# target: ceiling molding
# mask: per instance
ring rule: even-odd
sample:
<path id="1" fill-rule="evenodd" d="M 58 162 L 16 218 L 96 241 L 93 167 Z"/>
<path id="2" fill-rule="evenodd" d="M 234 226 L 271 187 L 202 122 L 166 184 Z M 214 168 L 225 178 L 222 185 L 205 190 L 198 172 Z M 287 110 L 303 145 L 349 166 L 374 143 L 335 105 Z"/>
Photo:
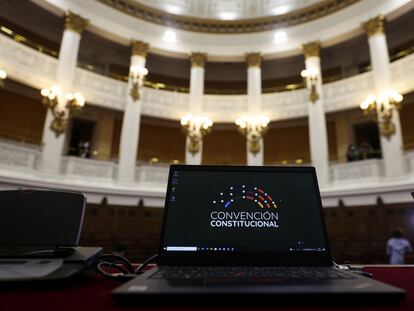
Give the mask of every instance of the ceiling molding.
<path id="1" fill-rule="evenodd" d="M 166 26 L 188 31 L 209 33 L 232 34 L 248 33 L 266 31 L 282 27 L 286 27 L 305 23 L 325 16 L 338 11 L 361 0 L 324 0 L 318 3 L 281 15 L 256 18 L 227 21 L 215 19 L 206 19 L 180 15 L 174 15 L 132 0 L 96 0 L 124 13 L 155 24 Z"/>

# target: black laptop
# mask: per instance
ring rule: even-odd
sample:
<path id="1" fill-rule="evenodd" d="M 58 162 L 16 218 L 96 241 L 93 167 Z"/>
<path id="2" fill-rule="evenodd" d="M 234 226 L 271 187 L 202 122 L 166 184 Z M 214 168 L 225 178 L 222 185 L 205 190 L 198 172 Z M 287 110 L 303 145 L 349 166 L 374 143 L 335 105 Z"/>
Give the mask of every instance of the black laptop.
<path id="1" fill-rule="evenodd" d="M 75 276 L 94 263 L 102 251 L 102 247 L 82 247 L 78 245 L 80 237 L 86 205 L 86 197 L 83 193 L 66 191 L 24 189 L 20 190 L 6 190 L 0 191 L 0 285 L 25 282 L 56 281 L 65 280 Z"/>
<path id="2" fill-rule="evenodd" d="M 151 298 L 154 303 L 154 295 L 167 295 L 171 298 L 188 296 L 223 295 L 239 296 L 236 301 L 249 300 L 252 295 L 261 296 L 262 302 L 267 298 L 274 302 L 302 295 L 308 297 L 353 298 L 381 300 L 399 300 L 405 296 L 405 291 L 357 274 L 337 268 L 333 264 L 324 222 L 320 195 L 314 167 L 269 167 L 172 165 L 170 169 L 158 261 L 158 266 L 131 280 L 113 291 L 113 297 L 118 300 L 142 302 L 144 298 Z"/>

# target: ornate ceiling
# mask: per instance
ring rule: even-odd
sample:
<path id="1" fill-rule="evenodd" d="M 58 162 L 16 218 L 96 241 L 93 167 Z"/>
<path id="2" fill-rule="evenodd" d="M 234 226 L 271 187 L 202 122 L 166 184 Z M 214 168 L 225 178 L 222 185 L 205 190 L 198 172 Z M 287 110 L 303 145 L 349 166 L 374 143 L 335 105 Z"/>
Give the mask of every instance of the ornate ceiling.
<path id="1" fill-rule="evenodd" d="M 344 8 L 361 0 L 205 0 L 201 1 L 197 0 L 96 0 L 118 10 L 141 19 L 157 24 L 184 30 L 213 33 L 245 33 L 263 31 L 300 24 L 317 19 Z"/>
<path id="2" fill-rule="evenodd" d="M 132 0 L 134 1 L 170 14 L 189 16 L 197 18 L 224 20 L 232 20 L 256 18 L 270 16 L 281 15 L 319 3 L 324 1 L 318 0 L 202 0 L 204 1 L 196 0 Z"/>

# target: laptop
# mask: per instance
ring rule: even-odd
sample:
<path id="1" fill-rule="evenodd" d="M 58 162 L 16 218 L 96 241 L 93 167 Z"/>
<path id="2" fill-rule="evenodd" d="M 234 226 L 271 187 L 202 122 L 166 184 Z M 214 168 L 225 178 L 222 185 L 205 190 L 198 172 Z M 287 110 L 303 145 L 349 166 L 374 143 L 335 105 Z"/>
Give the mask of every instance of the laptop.
<path id="1" fill-rule="evenodd" d="M 170 168 L 157 266 L 129 281 L 113 291 L 112 296 L 120 302 L 144 302 L 146 297 L 155 303 L 154 296 L 167 296 L 171 298 L 216 295 L 238 296 L 231 301 L 249 301 L 252 296 L 261 296 L 260 301 L 280 302 L 284 297 L 291 300 L 293 296 L 318 297 L 318 301 L 329 298 L 342 298 L 348 302 L 350 297 L 371 301 L 398 300 L 405 296 L 404 290 L 376 281 L 370 278 L 337 268 L 333 263 L 324 222 L 321 199 L 314 167 L 195 166 L 191 165 L 172 165 Z"/>
<path id="2" fill-rule="evenodd" d="M 86 197 L 83 193 L 66 191 L 24 189 L 26 190 L 6 190 L 0 191 L 0 284 L 5 283 L 37 282 L 42 281 L 56 281 L 70 278 L 78 274 L 85 268 L 93 264 L 102 251 L 102 247 L 82 247 L 78 245 L 81 232 L 86 204 Z"/>

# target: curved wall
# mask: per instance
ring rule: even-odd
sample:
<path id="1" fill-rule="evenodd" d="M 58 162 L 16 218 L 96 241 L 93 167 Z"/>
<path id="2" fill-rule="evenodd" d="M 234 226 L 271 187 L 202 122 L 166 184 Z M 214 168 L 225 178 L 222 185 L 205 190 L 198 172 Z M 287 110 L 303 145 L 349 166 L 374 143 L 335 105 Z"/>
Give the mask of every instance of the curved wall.
<path id="1" fill-rule="evenodd" d="M 114 40 L 127 44 L 133 38 L 138 38 L 149 43 L 155 51 L 167 54 L 175 53 L 188 55 L 191 51 L 199 51 L 208 53 L 212 59 L 242 59 L 245 52 L 260 51 L 268 57 L 290 53 L 298 53 L 300 48 L 301 44 L 312 41 L 320 40 L 326 45 L 332 44 L 347 38 L 356 32 L 361 32 L 360 24 L 373 16 L 392 13 L 391 16 L 398 15 L 398 9 L 402 12 L 414 6 L 409 0 L 387 0 L 379 1 L 363 0 L 337 12 L 310 22 L 290 27 L 285 30 L 289 41 L 283 44 L 269 44 L 273 39 L 274 31 L 268 31 L 252 34 L 245 34 L 223 35 L 199 33 L 189 31 L 177 30 L 177 44 L 169 43 L 161 40 L 166 27 L 144 21 L 119 12 L 103 4 L 93 1 L 76 2 L 64 0 L 31 0 L 39 5 L 58 14 L 68 9 L 90 20 L 91 26 L 96 32 Z M 251 42 L 256 42 L 252 50 Z"/>
<path id="2" fill-rule="evenodd" d="M 43 54 L 3 36 L 0 36 L 0 66 L 6 70 L 11 78 L 38 89 L 49 86 L 54 83 L 57 62 L 55 58 Z M 126 83 L 97 74 L 84 69 L 77 68 L 75 76 L 75 89 L 84 95 L 88 104 L 119 110 L 124 110 L 126 99 Z M 325 109 L 327 113 L 335 111 L 359 107 L 359 103 L 369 94 L 373 92 L 374 88 L 372 73 L 366 72 L 349 78 L 325 84 L 323 88 Z M 178 120 L 188 111 L 188 94 L 148 88 L 143 88 L 142 115 Z M 262 111 L 273 121 L 307 116 L 307 104 L 308 90 L 302 89 L 294 91 L 271 93 L 262 95 Z M 243 95 L 205 95 L 203 104 L 202 112 L 208 116 L 215 122 L 224 122 L 233 123 L 235 119 L 247 112 L 247 97 Z M 392 87 L 402 94 L 408 93 L 414 90 L 414 53 L 390 64 L 393 83 Z"/>

